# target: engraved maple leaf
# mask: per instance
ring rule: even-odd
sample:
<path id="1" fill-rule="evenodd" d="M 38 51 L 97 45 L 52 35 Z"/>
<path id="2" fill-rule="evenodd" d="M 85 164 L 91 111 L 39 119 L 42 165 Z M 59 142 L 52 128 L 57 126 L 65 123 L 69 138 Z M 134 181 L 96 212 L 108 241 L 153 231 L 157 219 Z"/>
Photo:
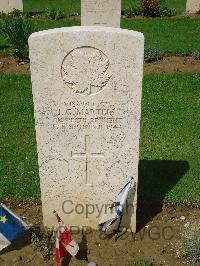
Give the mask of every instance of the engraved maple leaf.
<path id="1" fill-rule="evenodd" d="M 70 86 L 74 92 L 84 94 L 91 95 L 95 90 L 95 92 L 99 91 L 106 85 L 109 80 L 111 76 L 108 72 L 109 62 L 108 58 L 99 50 L 93 48 L 87 47 L 89 48 L 82 48 L 76 49 L 70 54 L 70 58 L 67 62 L 67 64 L 63 64 L 62 68 L 63 74 L 63 78 L 64 82 Z"/>

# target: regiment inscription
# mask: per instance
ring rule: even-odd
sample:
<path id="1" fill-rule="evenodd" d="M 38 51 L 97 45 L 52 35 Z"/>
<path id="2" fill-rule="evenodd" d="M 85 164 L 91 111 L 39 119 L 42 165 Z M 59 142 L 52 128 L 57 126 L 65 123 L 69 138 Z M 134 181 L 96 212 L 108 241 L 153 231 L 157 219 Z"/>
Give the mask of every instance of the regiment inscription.
<path id="1" fill-rule="evenodd" d="M 96 105 L 94 102 L 66 102 L 63 108 L 59 108 L 57 112 L 53 118 L 53 128 L 56 129 L 66 130 L 81 129 L 93 129 L 97 130 L 110 129 L 114 129 L 121 128 L 122 124 L 121 123 L 123 118 L 116 116 L 116 107 L 108 102 L 103 102 Z"/>

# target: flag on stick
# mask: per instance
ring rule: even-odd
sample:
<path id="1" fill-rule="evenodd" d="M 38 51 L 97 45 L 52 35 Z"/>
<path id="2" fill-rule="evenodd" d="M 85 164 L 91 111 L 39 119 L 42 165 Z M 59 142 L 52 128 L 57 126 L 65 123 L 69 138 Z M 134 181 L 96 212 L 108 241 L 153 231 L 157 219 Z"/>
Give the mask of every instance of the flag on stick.
<path id="1" fill-rule="evenodd" d="M 69 254 L 71 254 L 71 256 L 76 256 L 79 250 L 79 247 L 75 240 L 73 238 L 70 232 L 67 228 L 66 226 L 59 216 L 56 211 L 52 212 L 55 214 L 58 224 L 58 226 L 56 234 L 56 257 L 55 259 L 57 264 L 60 265 L 61 261 L 62 258 Z"/>
<path id="2" fill-rule="evenodd" d="M 117 225 L 118 224 L 120 226 L 123 214 L 123 208 L 126 203 L 127 198 L 130 190 L 135 187 L 135 182 L 132 177 L 131 180 L 128 182 L 126 184 L 119 193 L 115 201 L 109 209 L 108 213 L 105 214 L 101 220 L 99 224 L 99 231 L 104 233 L 108 233 L 108 231 L 112 231 Z M 119 231 L 119 226 L 118 229 Z"/>
<path id="3" fill-rule="evenodd" d="M 7 247 L 8 246 L 15 240 L 23 234 L 28 228 L 27 224 L 26 224 L 17 216 L 9 209 L 3 204 L 1 202 L 0 207 L 0 251 Z"/>

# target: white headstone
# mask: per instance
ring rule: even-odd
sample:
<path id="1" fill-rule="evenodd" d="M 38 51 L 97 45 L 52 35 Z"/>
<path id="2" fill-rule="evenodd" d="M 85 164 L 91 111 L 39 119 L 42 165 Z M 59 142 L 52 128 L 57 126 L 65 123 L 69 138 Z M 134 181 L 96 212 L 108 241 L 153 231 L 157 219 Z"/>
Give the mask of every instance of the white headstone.
<path id="1" fill-rule="evenodd" d="M 121 14 L 121 0 L 81 0 L 81 25 L 84 26 L 102 26 L 115 27 L 119 28 L 120 26 Z"/>
<path id="2" fill-rule="evenodd" d="M 96 229 L 99 221 L 110 203 L 111 204 L 122 187 L 132 176 L 137 183 L 138 175 L 139 145 L 142 82 L 143 72 L 143 62 L 144 40 L 142 33 L 126 30 L 104 27 L 74 27 L 49 30 L 32 34 L 29 40 L 31 67 L 31 74 L 34 103 L 37 143 L 43 212 L 44 225 L 51 227 L 54 223 L 54 217 L 52 212 L 55 208 L 68 226 L 89 226 Z M 137 195 L 131 199 L 134 206 L 134 213 L 128 214 L 129 223 L 134 231 L 136 220 L 136 203 Z"/>
<path id="3" fill-rule="evenodd" d="M 14 10 L 12 9 L 17 9 L 23 11 L 23 0 L 0 0 L 0 12 L 8 13 L 12 11 Z"/>
<path id="4" fill-rule="evenodd" d="M 190 13 L 196 13 L 200 11 L 200 0 L 187 0 L 186 7 L 186 11 L 188 11 Z"/>

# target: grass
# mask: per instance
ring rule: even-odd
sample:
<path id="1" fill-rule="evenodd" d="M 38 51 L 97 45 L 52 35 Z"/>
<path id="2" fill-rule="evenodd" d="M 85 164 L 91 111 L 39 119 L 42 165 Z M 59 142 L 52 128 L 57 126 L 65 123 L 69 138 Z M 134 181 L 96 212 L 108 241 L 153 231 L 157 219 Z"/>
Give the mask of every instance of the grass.
<path id="1" fill-rule="evenodd" d="M 54 9 L 59 9 L 66 13 L 67 14 L 79 13 L 80 15 L 81 4 L 81 0 L 40 0 L 25 0 L 24 3 L 24 11 L 27 12 L 44 12 L 47 8 Z"/>
<path id="2" fill-rule="evenodd" d="M 148 44 L 152 46 L 165 53 L 180 54 L 190 54 L 192 51 L 199 50 L 200 36 L 200 20 L 196 19 L 197 20 L 185 19 L 152 19 L 148 20 L 122 20 L 122 28 L 126 28 L 132 30 L 140 31 L 144 33 L 145 39 Z"/>
<path id="3" fill-rule="evenodd" d="M 147 74 L 144 79 L 143 90 L 142 113 L 141 134 L 140 157 L 139 198 L 143 200 L 165 200 L 174 203 L 200 201 L 199 189 L 200 141 L 199 137 L 200 127 L 199 121 L 200 91 L 198 84 L 200 84 L 200 74 Z M 0 199 L 9 199 L 13 200 L 31 198 L 36 199 L 40 199 L 39 181 L 33 113 L 33 106 L 31 90 L 30 76 L 26 75 L 0 75 L 0 82 L 1 120 L 1 140 L 0 144 L 1 150 L 0 193 Z"/>
<path id="4" fill-rule="evenodd" d="M 200 36 L 200 20 L 196 19 L 148 19 L 126 20 L 122 19 L 122 28 L 125 28 L 133 30 L 140 31 L 144 33 L 146 43 L 151 46 L 159 50 L 164 53 L 169 54 L 191 54 L 194 52 L 199 50 Z M 80 25 L 80 20 L 60 20 L 56 21 L 46 20 L 37 20 L 32 22 L 35 26 L 38 31 L 46 29 L 54 28 L 75 26 Z M 5 40 L 0 36 L 0 47 L 3 47 L 7 44 Z"/>
<path id="5" fill-rule="evenodd" d="M 33 0 L 24 0 L 24 11 L 27 12 L 42 12 L 48 8 L 50 8 L 59 9 L 63 11 L 67 14 L 79 13 L 80 15 L 81 0 Z M 185 11 L 186 4 L 186 0 L 166 0 L 166 5 L 170 8 L 176 8 L 178 13 L 181 13 Z M 122 0 L 122 9 L 127 8 L 130 4 L 134 3 L 136 4 L 141 1 L 137 0 Z"/>
<path id="6" fill-rule="evenodd" d="M 130 261 L 127 266 L 153 266 L 153 265 L 150 261 L 146 260 L 142 260 L 140 261 Z"/>
<path id="7" fill-rule="evenodd" d="M 143 199 L 154 200 L 159 200 L 162 198 L 173 203 L 178 202 L 190 202 L 200 199 L 199 187 L 200 189 L 199 169 L 200 161 L 199 157 L 200 149 L 200 140 L 199 136 L 200 126 L 198 122 L 200 118 L 200 90 L 199 86 L 200 78 L 200 73 L 196 74 L 151 74 L 145 75 L 144 82 L 142 109 L 142 116 L 140 158 L 143 160 L 140 165 L 140 183 L 141 183 L 139 196 Z"/>
<path id="8" fill-rule="evenodd" d="M 11 199 L 20 199 L 32 197 L 35 198 L 39 198 L 40 191 L 39 190 L 37 158 L 35 135 L 34 127 L 33 108 L 30 78 L 27 76 L 18 76 L 12 75 L 8 76 L 0 76 L 0 88 L 1 116 L 0 120 L 1 122 L 1 136 L 2 136 L 0 144 L 1 150 L 0 194 L 0 198 L 5 200 L 7 197 Z"/>

